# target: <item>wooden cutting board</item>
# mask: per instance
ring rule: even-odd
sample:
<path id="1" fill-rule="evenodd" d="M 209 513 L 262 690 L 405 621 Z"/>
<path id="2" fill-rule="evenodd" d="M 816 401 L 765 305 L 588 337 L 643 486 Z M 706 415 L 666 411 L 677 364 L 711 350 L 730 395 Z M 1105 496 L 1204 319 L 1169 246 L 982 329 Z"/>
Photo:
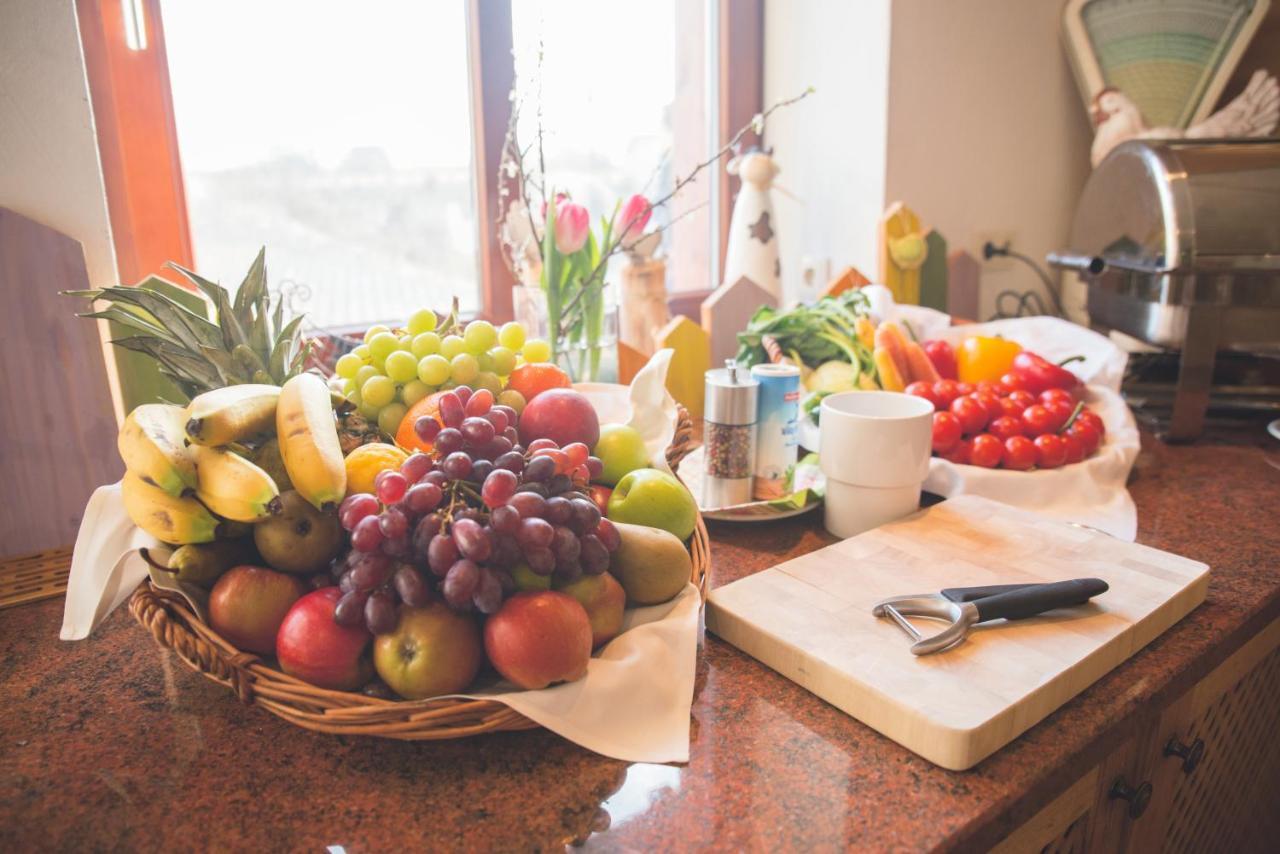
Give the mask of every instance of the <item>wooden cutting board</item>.
<path id="1" fill-rule="evenodd" d="M 973 496 L 958 496 L 917 514 L 716 589 L 708 596 L 706 628 L 849 714 L 934 763 L 953 770 L 968 769 L 1012 740 L 1137 651 L 1204 600 L 1208 581 L 1207 565 Z M 908 638 L 894 623 L 871 616 L 873 603 L 890 596 L 936 592 L 949 587 L 1056 581 L 1095 576 L 1109 583 L 1110 590 L 1085 605 L 1015 622 L 1000 620 L 974 627 L 960 645 L 930 656 L 913 656 Z M 921 634 L 932 635 L 945 624 L 917 619 Z"/>

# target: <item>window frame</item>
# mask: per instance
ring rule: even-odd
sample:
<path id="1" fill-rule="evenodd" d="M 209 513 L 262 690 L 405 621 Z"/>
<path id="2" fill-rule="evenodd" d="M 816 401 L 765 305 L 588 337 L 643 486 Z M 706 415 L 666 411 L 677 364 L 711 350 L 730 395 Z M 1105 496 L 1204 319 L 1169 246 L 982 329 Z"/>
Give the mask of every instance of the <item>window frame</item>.
<path id="1" fill-rule="evenodd" d="M 192 267 L 193 251 L 159 0 L 138 0 L 145 15 L 146 45 L 141 51 L 128 47 L 124 34 L 124 0 L 76 0 L 120 282 L 133 285 L 173 261 Z M 509 96 L 514 80 L 511 0 L 465 0 L 473 149 L 473 178 L 482 315 L 499 323 L 513 318 L 513 277 L 505 264 L 497 231 L 499 188 L 498 168 L 511 110 Z M 707 41 L 715 47 L 715 86 L 707 86 L 716 122 L 710 141 L 718 147 L 763 107 L 763 0 L 705 0 L 714 38 Z M 729 212 L 736 180 L 716 172 L 719 177 L 713 184 L 713 262 L 705 289 L 681 289 L 673 301 L 683 307 L 719 285 L 710 278 L 718 274 L 727 244 Z"/>

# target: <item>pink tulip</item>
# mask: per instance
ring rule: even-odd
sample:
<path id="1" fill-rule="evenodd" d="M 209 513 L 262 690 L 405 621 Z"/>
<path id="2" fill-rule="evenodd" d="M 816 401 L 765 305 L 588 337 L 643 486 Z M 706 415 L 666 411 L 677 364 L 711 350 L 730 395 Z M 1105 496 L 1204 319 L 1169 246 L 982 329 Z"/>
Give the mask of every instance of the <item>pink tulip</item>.
<path id="1" fill-rule="evenodd" d="M 584 206 L 569 202 L 561 206 L 557 200 L 555 220 L 555 240 L 558 251 L 563 254 L 570 255 L 582 249 L 587 240 L 590 222 L 588 211 Z"/>
<path id="2" fill-rule="evenodd" d="M 618 226 L 620 237 L 634 240 L 640 237 L 652 214 L 652 208 L 648 200 L 643 195 L 637 194 L 629 198 L 620 212 Z"/>
<path id="3" fill-rule="evenodd" d="M 570 201 L 570 197 L 567 193 L 559 192 L 554 195 L 555 206 L 558 210 L 564 207 L 564 205 Z M 541 207 L 541 216 L 544 223 L 547 220 L 548 204 L 544 201 Z"/>

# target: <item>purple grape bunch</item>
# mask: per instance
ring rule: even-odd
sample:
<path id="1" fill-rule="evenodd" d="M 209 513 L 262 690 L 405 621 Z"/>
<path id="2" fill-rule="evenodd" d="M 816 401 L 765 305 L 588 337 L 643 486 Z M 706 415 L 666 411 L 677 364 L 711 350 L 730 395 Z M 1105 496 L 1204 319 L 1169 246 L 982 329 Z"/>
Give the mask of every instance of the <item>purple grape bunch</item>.
<path id="1" fill-rule="evenodd" d="M 535 439 L 526 448 L 519 443 L 516 410 L 496 403 L 490 390 L 460 386 L 439 396 L 439 419 L 421 416 L 413 426 L 419 438 L 433 445 L 432 453 L 414 453 L 398 469 L 381 472 L 375 480 L 375 492 L 348 495 L 338 508 L 341 524 L 349 534 L 351 550 L 332 567 L 343 595 L 335 610 L 335 620 L 344 625 L 365 625 L 374 635 L 394 630 L 399 602 L 420 608 L 438 598 L 455 610 L 493 614 L 516 588 L 513 572 L 521 568 L 563 582 L 606 571 L 620 541 L 616 527 L 602 515 L 587 491 L 590 479 L 601 474 L 602 464 L 583 443 L 560 446 L 548 439 Z"/>

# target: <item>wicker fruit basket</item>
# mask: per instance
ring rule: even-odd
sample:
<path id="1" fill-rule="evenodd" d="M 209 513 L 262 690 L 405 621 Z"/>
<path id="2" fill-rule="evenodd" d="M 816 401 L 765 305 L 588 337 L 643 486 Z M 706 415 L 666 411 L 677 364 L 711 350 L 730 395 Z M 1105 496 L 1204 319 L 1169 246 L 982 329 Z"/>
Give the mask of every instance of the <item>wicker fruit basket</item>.
<path id="1" fill-rule="evenodd" d="M 380 699 L 360 693 L 324 690 L 287 675 L 259 656 L 239 651 L 202 622 L 180 597 L 156 588 L 146 581 L 132 595 L 128 609 L 161 646 L 173 650 L 190 668 L 233 690 L 243 703 L 258 706 L 297 725 L 313 731 L 347 735 L 365 735 L 404 740 L 442 740 L 498 731 L 533 729 L 539 725 L 503 704 L 493 700 L 443 699 L 413 701 Z M 708 533 L 700 515 L 691 539 L 692 581 L 704 597 L 710 556 Z M 673 470 L 692 448 L 693 424 L 686 409 L 678 407 L 677 427 L 666 457 Z"/>

